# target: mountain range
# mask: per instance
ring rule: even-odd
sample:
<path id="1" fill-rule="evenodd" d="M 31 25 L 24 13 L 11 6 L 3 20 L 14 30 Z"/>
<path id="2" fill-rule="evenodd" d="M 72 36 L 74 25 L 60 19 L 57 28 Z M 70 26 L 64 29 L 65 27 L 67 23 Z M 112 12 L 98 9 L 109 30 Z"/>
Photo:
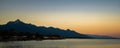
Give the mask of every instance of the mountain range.
<path id="1" fill-rule="evenodd" d="M 9 21 L 8 23 L 1 25 L 0 26 L 0 30 L 11 30 L 12 29 L 16 32 L 25 32 L 36 33 L 46 35 L 58 35 L 63 38 L 85 38 L 98 39 L 112 39 L 113 37 L 108 36 L 104 36 L 92 35 L 82 34 L 77 32 L 73 30 L 67 29 L 68 30 L 59 29 L 61 28 L 49 27 L 41 26 L 37 26 L 33 24 L 28 23 L 24 23 L 24 22 L 18 19 L 14 21 Z"/>

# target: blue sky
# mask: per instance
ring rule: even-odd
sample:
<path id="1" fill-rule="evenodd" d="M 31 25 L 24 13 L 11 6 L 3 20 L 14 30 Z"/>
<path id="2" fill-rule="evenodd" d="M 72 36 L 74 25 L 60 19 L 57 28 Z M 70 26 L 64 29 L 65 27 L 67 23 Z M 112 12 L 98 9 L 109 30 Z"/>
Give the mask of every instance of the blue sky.
<path id="1" fill-rule="evenodd" d="M 35 1 L 31 0 L 1 0 L 0 4 L 1 3 L 0 7 L 1 5 L 1 9 L 0 10 L 4 11 L 7 10 L 7 11 L 11 9 L 11 11 L 16 10 L 28 11 L 31 10 L 37 12 L 35 11 L 40 11 L 38 12 L 43 11 L 51 11 L 49 12 L 54 11 L 62 11 L 60 10 L 67 11 L 92 11 L 90 10 L 95 11 L 102 11 L 100 10 L 105 11 L 105 10 L 108 11 L 112 11 L 116 12 L 120 11 L 119 8 L 120 2 L 119 4 L 120 0 L 33 0 Z"/>

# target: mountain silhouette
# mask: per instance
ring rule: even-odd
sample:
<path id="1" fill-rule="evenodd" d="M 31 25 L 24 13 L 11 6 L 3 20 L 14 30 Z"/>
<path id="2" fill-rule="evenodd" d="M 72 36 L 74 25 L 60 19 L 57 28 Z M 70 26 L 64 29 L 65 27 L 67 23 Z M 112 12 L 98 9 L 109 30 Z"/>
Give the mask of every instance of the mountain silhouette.
<path id="1" fill-rule="evenodd" d="M 25 23 L 22 21 L 18 19 L 14 21 L 10 21 L 6 24 L 2 25 L 0 25 L 0 30 L 9 30 L 13 29 L 15 33 L 16 32 L 25 32 L 36 33 L 44 35 L 58 35 L 63 38 L 113 38 L 111 37 L 107 37 L 103 36 L 105 37 L 101 36 L 95 36 L 91 35 L 81 34 L 73 30 L 67 29 L 68 30 L 59 29 L 61 28 L 48 27 L 42 26 L 38 26 L 31 24 Z"/>

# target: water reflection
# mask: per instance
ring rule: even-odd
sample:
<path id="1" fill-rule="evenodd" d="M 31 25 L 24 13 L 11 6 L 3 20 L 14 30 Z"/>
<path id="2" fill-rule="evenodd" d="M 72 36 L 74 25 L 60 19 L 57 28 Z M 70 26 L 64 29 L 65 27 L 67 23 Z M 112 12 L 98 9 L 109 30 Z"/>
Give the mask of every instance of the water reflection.
<path id="1" fill-rule="evenodd" d="M 2 48 L 24 48 L 21 46 L 2 46 Z"/>
<path id="2" fill-rule="evenodd" d="M 114 40 L 110 39 L 108 40 L 102 39 L 104 40 L 89 39 L 75 39 L 77 40 L 73 39 L 69 39 L 67 40 L 52 40 L 38 41 L 19 41 L 5 42 L 0 42 L 0 48 L 120 48 L 120 44 L 119 40 Z"/>

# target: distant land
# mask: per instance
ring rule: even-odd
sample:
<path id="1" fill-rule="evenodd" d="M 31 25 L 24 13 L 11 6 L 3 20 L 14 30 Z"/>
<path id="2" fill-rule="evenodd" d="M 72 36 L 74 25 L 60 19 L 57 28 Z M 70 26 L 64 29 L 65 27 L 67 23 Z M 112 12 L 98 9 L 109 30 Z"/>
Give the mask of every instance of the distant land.
<path id="1" fill-rule="evenodd" d="M 59 28 L 49 27 L 41 26 L 37 26 L 33 24 L 25 23 L 19 19 L 18 19 L 14 21 L 9 21 L 8 23 L 1 25 L 0 26 L 0 38 L 1 42 L 3 40 L 39 40 L 52 39 L 50 40 L 57 39 L 66 39 L 70 38 L 85 39 L 118 39 L 113 37 L 107 36 L 92 35 L 82 34 L 77 32 L 73 30 L 67 29 L 68 30 L 64 30 Z"/>

